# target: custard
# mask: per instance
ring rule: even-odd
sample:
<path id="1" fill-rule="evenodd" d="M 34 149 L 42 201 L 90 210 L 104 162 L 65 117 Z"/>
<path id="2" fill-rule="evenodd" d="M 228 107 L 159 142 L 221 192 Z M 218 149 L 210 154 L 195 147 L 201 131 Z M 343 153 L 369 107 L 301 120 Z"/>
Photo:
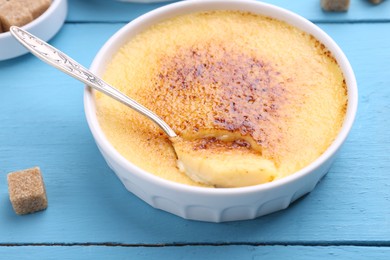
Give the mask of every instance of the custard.
<path id="1" fill-rule="evenodd" d="M 95 93 L 98 120 L 104 133 L 115 149 L 127 159 L 139 167 L 162 178 L 181 183 L 200 186 L 214 185 L 220 187 L 238 187 L 268 182 L 290 175 L 311 163 L 325 151 L 336 137 L 343 123 L 347 102 L 347 91 L 342 71 L 329 51 L 314 37 L 284 22 L 264 16 L 235 11 L 214 11 L 188 14 L 160 22 L 134 37 L 116 53 L 108 65 L 103 77 L 106 81 L 154 112 L 170 125 L 183 141 L 174 149 L 168 137 L 148 119 L 101 93 Z M 196 178 L 199 170 L 210 172 L 207 180 Z"/>

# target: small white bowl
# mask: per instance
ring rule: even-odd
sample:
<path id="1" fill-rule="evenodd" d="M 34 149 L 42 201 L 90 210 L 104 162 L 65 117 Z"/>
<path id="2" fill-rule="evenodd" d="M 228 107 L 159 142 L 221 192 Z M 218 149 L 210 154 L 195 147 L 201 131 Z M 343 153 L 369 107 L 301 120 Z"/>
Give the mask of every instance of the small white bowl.
<path id="1" fill-rule="evenodd" d="M 31 22 L 23 26 L 22 28 L 37 36 L 45 41 L 50 40 L 59 30 L 62 26 L 65 20 L 67 13 L 67 0 L 53 0 L 49 8 L 41 15 L 35 19 Z M 0 61 L 9 59 L 20 56 L 28 52 L 28 50 L 16 41 L 9 31 L 4 33 L 0 33 Z"/>
<path id="2" fill-rule="evenodd" d="M 284 21 L 313 35 L 326 46 L 332 52 L 343 72 L 346 80 L 348 91 L 348 104 L 345 121 L 340 132 L 335 140 L 327 150 L 315 161 L 303 169 L 289 176 L 270 183 L 247 187 L 235 188 L 210 188 L 194 187 L 173 182 L 157 177 L 141 169 L 127 160 L 119 153 L 113 147 L 106 138 L 100 127 L 97 119 L 93 94 L 90 88 L 86 88 L 84 98 L 87 121 L 97 144 L 107 163 L 123 183 L 127 189 L 155 208 L 161 209 L 187 219 L 215 222 L 242 220 L 251 219 L 280 210 L 287 208 L 291 203 L 312 190 L 329 169 L 339 148 L 345 140 L 352 126 L 356 114 L 358 97 L 355 77 L 349 62 L 340 48 L 326 33 L 307 20 L 291 12 L 275 6 L 255 1 L 231 0 L 227 1 L 211 0 L 201 1 L 184 1 L 165 6 L 150 12 L 136 19 L 125 26 L 110 38 L 97 55 L 92 63 L 91 70 L 98 75 L 102 75 L 108 62 L 117 51 L 122 46 L 138 33 L 160 21 L 183 14 L 201 11 L 222 9 L 227 10 L 240 10 L 268 16 Z"/>

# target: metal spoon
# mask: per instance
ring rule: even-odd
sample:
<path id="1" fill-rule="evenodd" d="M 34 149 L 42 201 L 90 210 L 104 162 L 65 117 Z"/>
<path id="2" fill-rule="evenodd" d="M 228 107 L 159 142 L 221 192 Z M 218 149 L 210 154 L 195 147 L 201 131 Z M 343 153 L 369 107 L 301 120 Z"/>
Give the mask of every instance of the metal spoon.
<path id="1" fill-rule="evenodd" d="M 16 26 L 11 26 L 10 31 L 13 36 L 36 57 L 62 71 L 76 79 L 126 105 L 147 117 L 153 121 L 168 135 L 171 140 L 178 136 L 167 123 L 154 113 L 148 109 L 122 93 L 107 83 L 75 61 L 60 51 L 44 41 L 22 29 Z"/>

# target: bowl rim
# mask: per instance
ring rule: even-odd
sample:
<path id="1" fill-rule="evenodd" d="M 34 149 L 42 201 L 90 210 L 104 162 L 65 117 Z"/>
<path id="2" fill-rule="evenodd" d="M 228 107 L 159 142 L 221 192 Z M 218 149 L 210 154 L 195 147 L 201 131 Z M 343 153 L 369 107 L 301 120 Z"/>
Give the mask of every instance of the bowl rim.
<path id="1" fill-rule="evenodd" d="M 196 194 L 204 194 L 216 196 L 221 196 L 237 194 L 250 194 L 273 189 L 302 178 L 319 168 L 337 152 L 346 139 L 351 129 L 356 116 L 358 101 L 358 90 L 355 76 L 351 66 L 347 58 L 344 53 L 334 40 L 324 31 L 310 21 L 299 15 L 283 8 L 266 3 L 250 0 L 204 0 L 200 1 L 194 0 L 187 0 L 189 1 L 176 2 L 155 9 L 140 16 L 124 26 L 116 32 L 109 38 L 98 52 L 93 61 L 90 68 L 92 72 L 97 73 L 98 69 L 102 63 L 106 66 L 106 61 L 112 57 L 105 57 L 112 47 L 129 32 L 136 30 L 138 26 L 144 24 L 152 24 L 168 18 L 168 16 L 176 11 L 182 14 L 186 13 L 180 9 L 191 7 L 205 8 L 208 6 L 220 6 L 219 10 L 229 8 L 221 8 L 223 4 L 229 4 L 229 6 L 243 6 L 246 8 L 231 8 L 228 10 L 243 10 L 251 7 L 255 7 L 253 13 L 259 14 L 259 9 L 264 9 L 268 12 L 272 12 L 280 16 L 286 17 L 287 20 L 277 17 L 274 18 L 282 20 L 304 31 L 311 30 L 308 33 L 312 34 L 331 51 L 342 70 L 347 84 L 348 98 L 347 109 L 342 127 L 332 144 L 315 160 L 303 168 L 290 175 L 268 183 L 242 187 L 226 188 L 198 187 L 167 180 L 142 169 L 129 161 L 120 154 L 106 138 L 98 122 L 94 103 L 93 90 L 86 86 L 84 93 L 84 107 L 87 120 L 90 129 L 99 148 L 104 150 L 130 174 L 134 174 L 148 182 L 152 182 L 170 190 L 176 190 L 184 192 Z M 298 22 L 302 27 L 296 25 Z M 264 15 L 266 16 L 275 17 L 271 15 Z"/>
<path id="2" fill-rule="evenodd" d="M 34 27 L 42 22 L 43 22 L 60 6 L 61 2 L 65 1 L 67 0 L 53 0 L 48 9 L 43 13 L 32 21 L 20 27 L 23 28 L 25 30 L 29 31 Z M 8 31 L 6 32 L 0 33 L 0 43 L 3 38 L 12 37 L 11 33 Z"/>

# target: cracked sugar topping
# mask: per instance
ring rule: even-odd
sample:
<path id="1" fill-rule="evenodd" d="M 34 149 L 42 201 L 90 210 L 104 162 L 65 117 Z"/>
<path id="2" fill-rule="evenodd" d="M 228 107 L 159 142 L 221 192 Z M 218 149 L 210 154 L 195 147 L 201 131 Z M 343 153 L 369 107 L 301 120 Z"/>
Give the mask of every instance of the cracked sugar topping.
<path id="1" fill-rule="evenodd" d="M 163 56 L 159 62 L 160 69 L 154 80 L 154 103 L 152 109 L 171 125 L 179 134 L 185 137 L 202 135 L 203 132 L 217 131 L 234 133 L 254 140 L 258 145 L 269 146 L 278 139 L 277 121 L 281 119 L 283 111 L 281 107 L 289 100 L 288 95 L 279 71 L 271 62 L 256 56 L 247 51 L 243 52 L 226 43 L 218 42 L 206 42 L 195 46 L 183 47 L 177 50 L 173 56 Z"/>
<path id="2" fill-rule="evenodd" d="M 238 149 L 243 152 L 274 161 L 280 176 L 287 176 L 312 162 L 326 150 L 337 135 L 343 123 L 347 101 L 346 85 L 341 69 L 329 50 L 314 37 L 285 22 L 252 13 L 235 11 L 212 11 L 187 14 L 161 21 L 135 36 L 117 52 L 107 66 L 104 75 L 105 80 L 161 117 L 188 143 L 197 143 L 196 149 Z M 97 116 L 102 129 L 110 142 L 124 157 L 143 169 L 163 178 L 197 186 L 176 168 L 176 155 L 168 138 L 155 124 L 143 116 L 103 94 L 96 93 Z"/>

